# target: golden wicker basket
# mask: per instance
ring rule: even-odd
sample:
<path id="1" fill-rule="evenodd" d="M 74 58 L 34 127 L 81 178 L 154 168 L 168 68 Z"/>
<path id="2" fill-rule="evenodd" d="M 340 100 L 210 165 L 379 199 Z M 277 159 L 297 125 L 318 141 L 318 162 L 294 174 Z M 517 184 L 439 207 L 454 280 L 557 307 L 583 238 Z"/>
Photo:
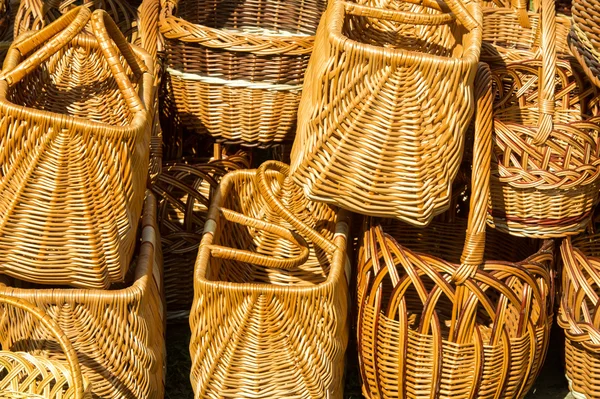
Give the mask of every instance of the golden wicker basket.
<path id="1" fill-rule="evenodd" d="M 445 5 L 434 2 L 388 1 L 372 6 L 349 1 L 332 0 L 317 33 L 315 48 L 306 76 L 306 82 L 298 115 L 298 129 L 291 155 L 291 171 L 294 181 L 301 185 L 309 199 L 330 203 L 355 212 L 372 216 L 393 217 L 421 226 L 427 225 L 433 217 L 448 208 L 451 184 L 461 162 L 464 136 L 473 112 L 473 82 L 481 44 L 481 7 L 477 1 L 447 0 Z"/>
<path id="2" fill-rule="evenodd" d="M 573 55 L 578 60 L 589 79 L 598 87 L 600 87 L 600 3 L 596 0 L 574 0 L 572 3 L 573 25 L 569 35 L 569 45 Z"/>
<path id="3" fill-rule="evenodd" d="M 359 255 L 358 278 L 358 345 L 364 395 L 369 398 L 450 399 L 490 398 L 522 399 L 535 380 L 544 360 L 549 341 L 554 295 L 551 267 L 553 262 L 553 243 L 549 240 L 541 246 L 533 240 L 502 235 L 495 231 L 486 232 L 485 215 L 489 188 L 492 100 L 490 90 L 490 74 L 487 67 L 481 67 L 476 82 L 477 114 L 471 189 L 466 194 L 470 199 L 467 221 L 456 216 L 457 209 L 451 209 L 444 219 L 436 219 L 426 230 L 394 221 L 383 222 L 383 226 L 372 223 L 367 225 Z"/>
<path id="4" fill-rule="evenodd" d="M 257 170 L 243 170 L 230 172 L 223 178 L 211 205 L 195 268 L 195 296 L 190 318 L 192 333 L 190 348 L 192 363 L 191 379 L 196 398 L 223 397 L 266 399 L 298 397 L 319 399 L 326 398 L 343 398 L 344 355 L 348 338 L 348 282 L 349 264 L 346 250 L 348 231 L 346 215 L 327 206 L 309 201 L 288 177 L 288 165 L 269 160 Z"/>

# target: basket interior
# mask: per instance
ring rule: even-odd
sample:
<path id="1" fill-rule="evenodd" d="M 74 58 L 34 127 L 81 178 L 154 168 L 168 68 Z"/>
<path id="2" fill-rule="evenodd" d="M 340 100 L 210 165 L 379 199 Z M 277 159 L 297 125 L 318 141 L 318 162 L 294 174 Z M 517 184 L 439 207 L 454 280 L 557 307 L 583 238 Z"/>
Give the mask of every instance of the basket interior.
<path id="1" fill-rule="evenodd" d="M 253 32 L 259 34 L 289 34 L 314 35 L 321 16 L 328 2 L 324 0 L 311 0 L 305 1 L 289 0 L 180 0 L 174 15 L 191 23 L 217 29 L 221 29 L 245 32 Z"/>
<path id="2" fill-rule="evenodd" d="M 277 285 L 313 285 L 323 283 L 327 278 L 330 267 L 330 256 L 320 249 L 311 246 L 309 260 L 302 266 L 288 270 L 269 268 L 251 264 L 211 257 L 207 269 L 205 278 L 211 281 L 223 281 L 237 283 L 257 283 Z M 220 218 L 214 238 L 213 244 L 239 249 L 243 249 L 279 258 L 288 258 L 299 254 L 299 250 L 291 243 L 265 231 L 260 231 L 241 225 L 226 221 Z M 306 200 L 302 192 L 288 179 L 279 181 L 272 172 L 267 175 L 271 179 L 273 192 L 277 198 L 281 199 L 284 205 L 292 205 L 294 214 L 325 237 L 332 240 L 335 230 L 335 212 L 326 205 L 314 203 Z M 229 193 L 225 197 L 222 207 L 293 230 L 291 226 L 268 207 L 259 193 L 258 188 L 253 177 L 239 174 Z"/>
<path id="3" fill-rule="evenodd" d="M 22 80 L 8 89 L 7 99 L 14 104 L 58 114 L 88 119 L 95 122 L 116 126 L 127 126 L 132 122 L 134 114 L 129 109 L 105 58 L 95 41 L 85 34 L 81 34 L 69 44 L 54 54 Z M 139 88 L 137 82 L 125 60 L 121 56 L 121 61 L 135 89 Z"/>

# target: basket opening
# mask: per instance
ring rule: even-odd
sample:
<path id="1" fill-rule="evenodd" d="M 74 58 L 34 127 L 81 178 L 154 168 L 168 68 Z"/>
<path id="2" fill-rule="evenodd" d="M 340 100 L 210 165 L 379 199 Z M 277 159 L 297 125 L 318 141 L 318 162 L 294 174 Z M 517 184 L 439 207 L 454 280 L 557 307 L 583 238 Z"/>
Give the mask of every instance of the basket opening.
<path id="1" fill-rule="evenodd" d="M 299 35 L 315 35 L 321 14 L 326 10 L 327 1 L 323 0 L 295 1 L 277 0 L 256 1 L 252 0 L 201 0 L 197 1 L 183 0 L 178 3 L 175 15 L 191 23 L 217 29 L 223 29 L 265 35 L 284 35 L 288 34 Z"/>

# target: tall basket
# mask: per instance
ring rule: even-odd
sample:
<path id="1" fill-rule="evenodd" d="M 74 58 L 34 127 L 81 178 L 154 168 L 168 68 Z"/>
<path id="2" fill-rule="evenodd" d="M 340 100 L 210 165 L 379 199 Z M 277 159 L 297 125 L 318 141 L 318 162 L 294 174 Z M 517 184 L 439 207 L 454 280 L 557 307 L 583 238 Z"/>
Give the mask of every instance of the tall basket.
<path id="1" fill-rule="evenodd" d="M 365 233 L 359 257 L 358 276 L 358 344 L 364 395 L 369 398 L 434 398 L 440 399 L 507 398 L 523 398 L 537 377 L 547 350 L 553 310 L 553 282 L 550 269 L 553 261 L 553 243 L 549 240 L 541 246 L 533 240 L 506 236 L 494 231 L 486 232 L 486 207 L 489 194 L 489 169 L 491 154 L 491 126 L 492 104 L 489 69 L 482 66 L 476 82 L 477 112 L 475 127 L 476 131 L 468 221 L 457 217 L 453 208 L 445 220 L 437 219 L 425 230 L 393 221 L 384 226 L 371 224 Z"/>
<path id="2" fill-rule="evenodd" d="M 163 0 L 160 30 L 165 39 L 166 63 L 172 86 L 172 96 L 179 118 L 185 127 L 201 132 L 207 130 L 210 135 L 227 142 L 266 146 L 292 137 L 306 67 L 313 48 L 314 37 L 320 16 L 327 4 L 327 0 Z"/>
<path id="3" fill-rule="evenodd" d="M 462 156 L 464 136 L 473 112 L 473 84 L 481 43 L 481 7 L 478 1 L 447 0 L 445 4 L 433 2 L 389 1 L 377 6 L 359 4 L 351 1 L 333 0 L 319 27 L 313 55 L 307 71 L 305 86 L 298 116 L 298 129 L 291 155 L 291 171 L 294 181 L 299 184 L 310 199 L 330 203 L 355 212 L 373 216 L 392 217 L 421 226 L 427 225 L 433 217 L 448 208 L 452 181 L 458 170 Z"/>
<path id="4" fill-rule="evenodd" d="M 192 363 L 191 379 L 196 398 L 223 397 L 266 399 L 298 397 L 319 399 L 343 397 L 344 356 L 348 338 L 348 281 L 349 265 L 346 249 L 348 234 L 346 215 L 327 206 L 309 201 L 289 178 L 287 165 L 269 160 L 257 170 L 243 170 L 230 172 L 223 178 L 210 208 L 196 263 L 195 276 L 195 296 L 190 318 L 192 333 L 190 348 Z"/>

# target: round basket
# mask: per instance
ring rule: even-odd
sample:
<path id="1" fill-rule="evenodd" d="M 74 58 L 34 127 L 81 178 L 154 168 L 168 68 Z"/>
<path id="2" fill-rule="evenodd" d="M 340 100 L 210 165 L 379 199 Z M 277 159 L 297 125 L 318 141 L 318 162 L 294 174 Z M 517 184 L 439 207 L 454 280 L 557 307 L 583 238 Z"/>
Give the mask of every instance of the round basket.
<path id="1" fill-rule="evenodd" d="M 553 242 L 547 241 L 542 245 L 531 239 L 505 236 L 494 230 L 486 233 L 485 213 L 489 189 L 489 167 L 491 151 L 491 103 L 489 71 L 482 66 L 476 82 L 477 114 L 471 189 L 468 221 L 456 216 L 456 210 L 452 209 L 443 220 L 435 220 L 426 230 L 392 221 L 384 222 L 383 226 L 368 222 L 360 252 L 357 283 L 358 315 L 357 335 L 364 396 L 371 398 L 489 398 L 500 397 L 510 399 L 522 399 L 535 380 L 543 363 L 548 345 L 553 311 L 553 279 L 550 271 L 553 261 Z"/>
<path id="2" fill-rule="evenodd" d="M 289 139 L 294 127 L 305 71 L 313 46 L 313 39 L 320 17 L 326 6 L 326 0 L 268 0 L 264 1 L 246 0 L 163 0 L 163 10 L 160 22 L 160 31 L 165 38 L 166 64 L 171 80 L 173 101 L 183 126 L 200 131 L 207 130 L 212 135 L 229 143 L 241 143 L 247 145 L 267 145 Z"/>
<path id="3" fill-rule="evenodd" d="M 596 86 L 600 87 L 600 2 L 597 0 L 574 0 L 572 8 L 573 18 L 573 25 L 569 37 L 569 44 L 573 54 L 583 68 L 586 74 L 589 78 Z"/>

